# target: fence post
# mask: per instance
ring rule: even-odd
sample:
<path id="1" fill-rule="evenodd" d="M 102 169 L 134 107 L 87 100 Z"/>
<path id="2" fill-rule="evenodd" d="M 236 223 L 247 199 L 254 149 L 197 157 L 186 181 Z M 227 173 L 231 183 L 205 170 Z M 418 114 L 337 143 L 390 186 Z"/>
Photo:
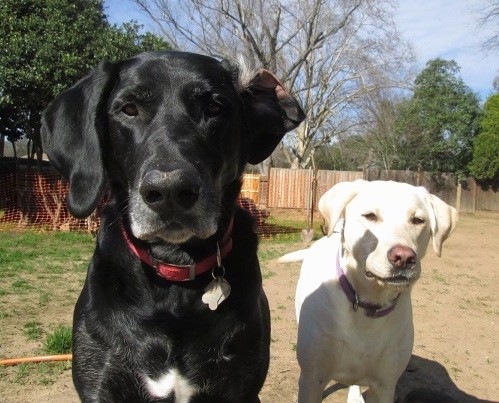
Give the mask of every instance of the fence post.
<path id="1" fill-rule="evenodd" d="M 476 207 L 477 201 L 476 203 L 477 193 L 477 184 L 475 179 L 473 178 L 472 179 L 473 186 L 472 189 L 473 198 L 472 196 L 473 204 L 473 214 L 477 213 L 476 212 Z"/>
<path id="2" fill-rule="evenodd" d="M 263 208 L 267 208 L 268 202 L 267 203 L 268 191 L 268 177 L 266 176 L 261 175 L 259 178 L 259 206 Z"/>
<path id="3" fill-rule="evenodd" d="M 458 182 L 456 194 L 456 209 L 459 214 L 461 210 L 461 200 L 462 188 L 462 184 L 460 180 L 458 180 Z"/>
<path id="4" fill-rule="evenodd" d="M 267 171 L 267 180 L 266 199 L 266 206 L 268 209 L 269 205 L 270 190 L 271 184 L 271 167 L 269 163 Z"/>

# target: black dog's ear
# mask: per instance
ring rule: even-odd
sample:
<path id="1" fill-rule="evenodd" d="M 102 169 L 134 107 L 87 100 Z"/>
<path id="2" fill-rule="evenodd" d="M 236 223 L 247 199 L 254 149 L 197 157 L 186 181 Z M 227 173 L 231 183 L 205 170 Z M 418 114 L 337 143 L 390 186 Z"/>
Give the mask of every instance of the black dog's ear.
<path id="1" fill-rule="evenodd" d="M 278 79 L 272 73 L 267 70 L 259 70 L 246 87 L 246 98 L 255 120 L 254 125 L 255 133 L 251 141 L 248 162 L 252 164 L 257 164 L 269 157 L 284 135 L 298 126 L 305 118 L 304 112 L 295 98 L 288 93 Z"/>
<path id="2" fill-rule="evenodd" d="M 92 213 L 98 203 L 106 185 L 106 181 L 101 144 L 103 135 L 107 132 L 107 122 L 106 107 L 108 96 L 113 87 L 115 65 L 102 61 L 91 73 L 67 90 L 63 92 L 52 101 L 43 113 L 41 133 L 43 148 L 53 165 L 69 182 L 69 190 L 67 200 L 68 209 L 75 217 L 82 218 L 86 217 Z"/>

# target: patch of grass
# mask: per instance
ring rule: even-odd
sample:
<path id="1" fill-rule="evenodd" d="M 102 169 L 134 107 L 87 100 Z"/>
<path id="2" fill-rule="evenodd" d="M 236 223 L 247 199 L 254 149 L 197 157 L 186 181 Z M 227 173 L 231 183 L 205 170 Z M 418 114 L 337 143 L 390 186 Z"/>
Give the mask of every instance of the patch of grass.
<path id="1" fill-rule="evenodd" d="M 34 289 L 34 288 L 28 281 L 23 279 L 20 279 L 15 281 L 11 284 L 11 288 L 17 293 L 25 293 Z"/>
<path id="2" fill-rule="evenodd" d="M 71 351 L 71 328 L 61 329 L 49 328 L 54 331 L 47 336 L 48 330 L 39 324 L 44 323 L 45 313 L 61 315 L 60 323 L 70 323 L 72 310 L 85 277 L 86 268 L 93 252 L 95 240 L 90 234 L 80 233 L 38 232 L 6 230 L 2 228 L 0 232 L 0 327 L 8 330 L 4 336 L 2 332 L 2 344 L 10 345 L 28 340 L 38 342 L 30 354 L 35 355 L 40 353 L 40 348 L 50 354 L 63 354 Z M 11 382 L 32 382 L 31 376 L 25 377 L 25 367 L 10 370 L 10 378 Z M 45 378 L 42 383 L 51 382 Z M 36 372 L 35 366 L 31 372 Z"/>
<path id="3" fill-rule="evenodd" d="M 260 261 L 264 261 L 271 260 L 279 258 L 283 254 L 283 250 L 285 249 L 283 244 L 269 244 L 271 245 L 266 245 L 260 248 L 259 253 L 259 257 Z"/>
<path id="4" fill-rule="evenodd" d="M 0 366 L 0 378 L 4 377 L 6 381 L 33 388 L 37 384 L 48 386 L 54 384 L 64 371 L 70 370 L 72 366 L 71 361 L 63 361 L 59 362 L 24 363 L 12 367 Z"/>
<path id="5" fill-rule="evenodd" d="M 47 334 L 46 340 L 44 344 L 44 351 L 49 354 L 64 354 L 71 353 L 72 349 L 72 328 L 68 326 L 60 325 L 51 333 Z"/>
<path id="6" fill-rule="evenodd" d="M 10 247 L 9 242 L 6 246 L 0 248 L 0 264 L 4 265 L 17 263 L 34 258 L 39 254 L 34 250 L 17 249 L 18 245 L 14 245 Z"/>
<path id="7" fill-rule="evenodd" d="M 440 274 L 438 270 L 434 269 L 433 268 L 433 272 L 432 277 L 435 282 L 441 283 L 448 286 L 450 284 L 446 278 Z"/>
<path id="8" fill-rule="evenodd" d="M 462 371 L 459 367 L 455 366 L 451 366 L 450 368 L 450 372 L 453 378 L 457 380 L 459 375 Z"/>
<path id="9" fill-rule="evenodd" d="M 301 236 L 299 230 L 298 232 L 288 233 L 280 233 L 269 235 L 271 236 L 267 235 L 261 237 L 261 241 L 269 244 L 278 243 L 276 244 L 287 243 L 291 243 L 300 242 L 301 240 Z"/>
<path id="10" fill-rule="evenodd" d="M 85 261 L 75 264 L 75 270 L 79 272 L 87 272 L 88 267 L 90 259 L 87 262 L 85 259 Z"/>
<path id="11" fill-rule="evenodd" d="M 274 276 L 276 273 L 270 270 L 267 270 L 262 273 L 263 280 L 264 279 L 268 279 Z"/>
<path id="12" fill-rule="evenodd" d="M 47 305 L 51 298 L 50 294 L 46 292 L 42 292 L 39 297 L 39 305 L 40 307 L 44 307 Z"/>
<path id="13" fill-rule="evenodd" d="M 304 243 L 301 239 L 292 243 L 286 243 L 271 241 L 266 240 L 261 242 L 258 252 L 258 255 L 260 262 L 264 262 L 276 259 L 289 252 L 307 248 L 311 245 Z M 282 266 L 284 268 L 288 266 L 284 263 Z"/>
<path id="14" fill-rule="evenodd" d="M 63 372 L 71 368 L 71 364 L 70 360 L 65 362 L 44 362 L 36 364 L 36 368 L 33 368 L 32 373 L 36 373 L 38 376 L 38 381 L 41 385 L 46 386 L 52 385 Z"/>
<path id="15" fill-rule="evenodd" d="M 25 363 L 24 363 L 17 365 L 16 372 L 14 378 L 14 382 L 23 385 L 26 383 L 26 378 L 29 376 L 30 372 L 30 365 Z"/>
<path id="16" fill-rule="evenodd" d="M 40 376 L 39 381 L 41 385 L 47 386 L 52 385 L 55 381 L 57 376 L 62 372 L 59 368 L 61 363 L 53 363 L 43 362 L 38 364 L 36 369 L 39 376 Z"/>
<path id="17" fill-rule="evenodd" d="M 28 340 L 37 340 L 41 337 L 42 333 L 41 323 L 35 321 L 31 321 L 24 324 L 23 331 L 24 334 Z"/>
<path id="18" fill-rule="evenodd" d="M 67 269 L 68 266 L 75 264 L 80 265 L 89 261 L 94 247 L 94 240 L 90 234 L 82 233 L 77 233 L 51 232 L 41 233 L 26 231 L 21 232 L 11 231 L 0 231 L 0 277 L 6 277 L 10 276 L 14 273 L 18 276 L 23 273 L 32 273 L 42 267 L 45 272 L 54 270 Z"/>
<path id="19" fill-rule="evenodd" d="M 55 378 L 54 377 L 42 376 L 40 379 L 40 383 L 45 386 L 49 386 L 53 384 L 55 382 Z"/>

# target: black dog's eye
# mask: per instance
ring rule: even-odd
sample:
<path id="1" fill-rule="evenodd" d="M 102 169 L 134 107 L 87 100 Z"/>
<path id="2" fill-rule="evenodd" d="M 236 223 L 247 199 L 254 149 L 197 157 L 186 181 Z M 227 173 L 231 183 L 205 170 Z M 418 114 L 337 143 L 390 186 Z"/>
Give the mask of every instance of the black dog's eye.
<path id="1" fill-rule="evenodd" d="M 206 108 L 206 113 L 208 117 L 213 117 L 217 116 L 221 114 L 223 110 L 223 105 L 219 102 L 215 100 L 210 100 Z"/>
<path id="2" fill-rule="evenodd" d="M 121 109 L 122 112 L 128 116 L 138 116 L 139 113 L 137 108 L 136 105 L 135 105 L 131 103 L 126 103 Z"/>
<path id="3" fill-rule="evenodd" d="M 425 222 L 425 220 L 421 218 L 417 217 L 412 217 L 411 219 L 411 223 L 417 225 L 424 224 Z"/>
<path id="4" fill-rule="evenodd" d="M 378 221 L 378 217 L 374 213 L 370 212 L 368 213 L 362 214 L 362 215 L 366 220 L 374 222 Z"/>

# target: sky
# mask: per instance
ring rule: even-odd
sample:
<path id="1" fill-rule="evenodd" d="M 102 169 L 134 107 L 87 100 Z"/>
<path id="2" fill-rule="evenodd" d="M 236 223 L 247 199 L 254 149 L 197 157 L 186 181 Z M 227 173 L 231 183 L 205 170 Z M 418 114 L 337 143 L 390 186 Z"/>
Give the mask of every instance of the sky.
<path id="1" fill-rule="evenodd" d="M 483 100 L 492 94 L 493 89 L 492 84 L 494 77 L 499 76 L 499 53 L 485 54 L 481 49 L 481 42 L 491 34 L 491 29 L 478 29 L 476 9 L 485 2 L 478 0 L 399 0 L 399 9 L 395 18 L 398 27 L 403 36 L 413 44 L 418 60 L 418 64 L 422 69 L 427 61 L 438 57 L 446 59 L 454 59 L 461 67 L 460 75 L 465 83 L 481 96 Z"/>
<path id="2" fill-rule="evenodd" d="M 452 59 L 456 61 L 461 68 L 460 75 L 465 83 L 484 100 L 493 93 L 492 83 L 495 77 L 499 75 L 499 53 L 485 54 L 480 47 L 482 40 L 490 34 L 490 29 L 477 29 L 477 16 L 475 10 L 483 4 L 483 0 L 399 0 L 399 8 L 395 15 L 395 21 L 400 32 L 406 40 L 412 43 L 416 53 L 418 67 L 422 70 L 428 60 L 440 57 L 448 60 Z M 105 12 L 110 22 L 119 25 L 132 19 L 137 20 L 147 30 L 155 31 L 154 26 L 138 9 L 130 0 L 105 0 Z"/>

